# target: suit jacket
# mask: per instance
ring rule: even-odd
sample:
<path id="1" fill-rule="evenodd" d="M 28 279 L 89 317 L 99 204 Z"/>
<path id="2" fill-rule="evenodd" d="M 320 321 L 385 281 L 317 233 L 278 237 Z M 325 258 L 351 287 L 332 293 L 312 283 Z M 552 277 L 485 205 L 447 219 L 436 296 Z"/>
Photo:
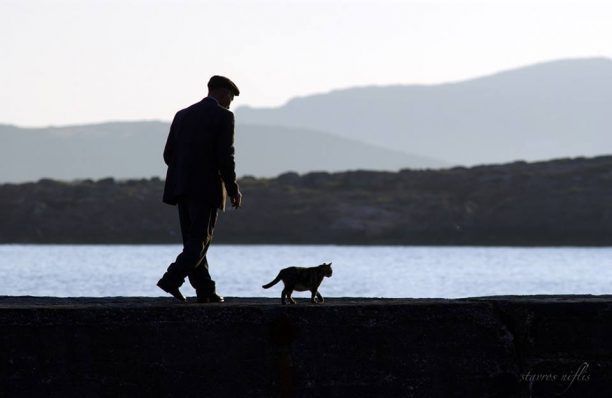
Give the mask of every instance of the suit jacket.
<path id="1" fill-rule="evenodd" d="M 231 196 L 235 195 L 239 189 L 236 181 L 234 152 L 234 116 L 232 112 L 220 106 L 215 99 L 206 97 L 199 102 L 177 112 L 172 122 L 163 154 L 164 161 L 168 165 L 163 196 L 163 202 L 173 205 L 177 203 L 179 196 L 188 196 L 201 200 L 214 207 L 224 210 L 227 194 Z"/>

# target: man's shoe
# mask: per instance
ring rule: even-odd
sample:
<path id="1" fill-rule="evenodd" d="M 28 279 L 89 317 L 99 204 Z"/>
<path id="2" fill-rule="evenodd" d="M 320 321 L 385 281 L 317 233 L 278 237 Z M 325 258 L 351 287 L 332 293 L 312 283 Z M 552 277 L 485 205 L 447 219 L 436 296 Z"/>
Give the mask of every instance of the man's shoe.
<path id="1" fill-rule="evenodd" d="M 157 286 L 161 288 L 163 290 L 179 300 L 185 302 L 186 300 L 177 287 L 170 286 L 167 282 L 163 280 L 163 278 L 158 281 Z"/>
<path id="2" fill-rule="evenodd" d="M 225 299 L 221 296 L 220 296 L 215 293 L 211 294 L 212 295 L 202 297 L 198 297 L 197 300 L 198 303 L 223 303 Z"/>

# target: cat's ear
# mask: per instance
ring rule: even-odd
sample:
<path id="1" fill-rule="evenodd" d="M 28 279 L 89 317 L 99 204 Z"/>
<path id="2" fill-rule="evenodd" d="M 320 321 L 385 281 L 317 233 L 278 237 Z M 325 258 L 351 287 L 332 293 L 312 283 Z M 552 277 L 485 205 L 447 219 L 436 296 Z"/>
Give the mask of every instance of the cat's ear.
<path id="1" fill-rule="evenodd" d="M 330 266 L 332 265 L 332 264 L 331 262 L 326 265 Z"/>

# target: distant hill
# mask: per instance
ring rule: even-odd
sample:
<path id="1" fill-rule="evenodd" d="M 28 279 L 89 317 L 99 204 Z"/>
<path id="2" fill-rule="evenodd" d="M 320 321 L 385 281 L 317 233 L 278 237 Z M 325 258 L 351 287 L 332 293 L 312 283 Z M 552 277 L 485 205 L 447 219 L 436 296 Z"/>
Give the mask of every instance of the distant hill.
<path id="1" fill-rule="evenodd" d="M 274 176 L 287 171 L 305 172 L 318 170 L 330 172 L 361 169 L 394 171 L 403 168 L 437 168 L 456 165 L 470 165 L 581 156 L 594 156 L 612 153 L 612 114 L 609 110 L 612 103 L 612 61 L 603 57 L 549 62 L 516 69 L 466 81 L 434 85 L 406 85 L 352 88 L 294 99 L 279 108 L 260 109 L 243 107 L 236 109 L 237 130 L 236 134 L 237 170 L 239 175 Z M 134 121 L 29 129 L 0 124 L 0 182 L 30 181 L 45 177 L 60 179 L 115 177 L 119 178 L 164 177 L 165 167 L 160 158 L 168 130 L 168 123 L 156 121 Z"/>
<path id="2" fill-rule="evenodd" d="M 612 60 L 604 58 L 589 58 L 547 62 L 460 82 L 432 85 L 404 85 L 350 88 L 327 93 L 292 99 L 286 105 L 276 108 L 259 108 L 241 107 L 236 110 L 237 119 L 245 123 L 278 125 L 314 129 L 413 154 L 442 160 L 454 165 L 469 165 L 505 162 L 517 160 L 540 160 L 563 157 L 590 156 L 612 153 L 612 111 Z"/>
<path id="3" fill-rule="evenodd" d="M 165 167 L 161 156 L 169 128 L 169 123 L 154 121 L 119 122 L 84 125 L 28 129 L 7 125 L 0 125 L 0 182 L 12 182 L 33 181 L 43 178 L 50 178 L 68 180 L 78 178 L 101 178 L 111 176 L 117 178 L 165 177 Z M 237 171 L 239 175 L 274 176 L 289 170 L 301 173 L 316 170 L 335 171 L 357 169 L 396 170 L 407 167 L 442 167 L 446 163 L 419 156 L 412 156 L 402 152 L 324 133 L 301 128 L 243 125 L 238 124 L 236 131 Z"/>
<path id="4" fill-rule="evenodd" d="M 581 158 L 532 163 L 518 162 L 509 164 L 435 170 L 402 170 L 398 172 L 357 171 L 336 173 L 315 172 L 306 174 L 286 173 L 271 179 L 242 178 L 240 182 L 245 204 L 240 210 L 229 209 L 220 215 L 220 222 L 215 231 L 215 241 L 229 243 L 301 243 L 324 244 L 486 245 L 612 245 L 612 156 L 587 159 Z M 176 208 L 161 203 L 163 180 L 153 179 L 120 181 L 105 179 L 68 182 L 45 180 L 34 183 L 0 185 L 0 243 L 143 243 L 180 242 Z"/>

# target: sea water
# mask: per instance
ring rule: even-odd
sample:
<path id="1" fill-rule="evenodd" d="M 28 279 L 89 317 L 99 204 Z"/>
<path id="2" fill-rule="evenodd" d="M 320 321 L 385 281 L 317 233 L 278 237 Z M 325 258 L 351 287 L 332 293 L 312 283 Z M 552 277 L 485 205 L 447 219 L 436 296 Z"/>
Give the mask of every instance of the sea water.
<path id="1" fill-rule="evenodd" d="M 322 245 L 222 245 L 213 243 L 208 252 L 209 269 L 220 294 L 227 296 L 256 297 L 280 297 L 281 284 L 267 290 L 260 286 L 272 280 L 281 268 L 292 266 L 312 266 L 325 262 L 333 262 L 334 277 L 324 280 L 320 289 L 324 297 L 430 297 L 451 298 L 493 295 L 536 294 L 612 294 L 612 248 L 556 247 L 446 247 L 424 246 L 344 246 Z M 165 296 L 155 284 L 182 248 L 178 245 L 8 245 L 0 245 L 0 295 L 69 296 Z M 181 289 L 186 296 L 196 295 L 187 279 Z M 308 297 L 309 293 L 295 292 L 294 297 Z"/>

